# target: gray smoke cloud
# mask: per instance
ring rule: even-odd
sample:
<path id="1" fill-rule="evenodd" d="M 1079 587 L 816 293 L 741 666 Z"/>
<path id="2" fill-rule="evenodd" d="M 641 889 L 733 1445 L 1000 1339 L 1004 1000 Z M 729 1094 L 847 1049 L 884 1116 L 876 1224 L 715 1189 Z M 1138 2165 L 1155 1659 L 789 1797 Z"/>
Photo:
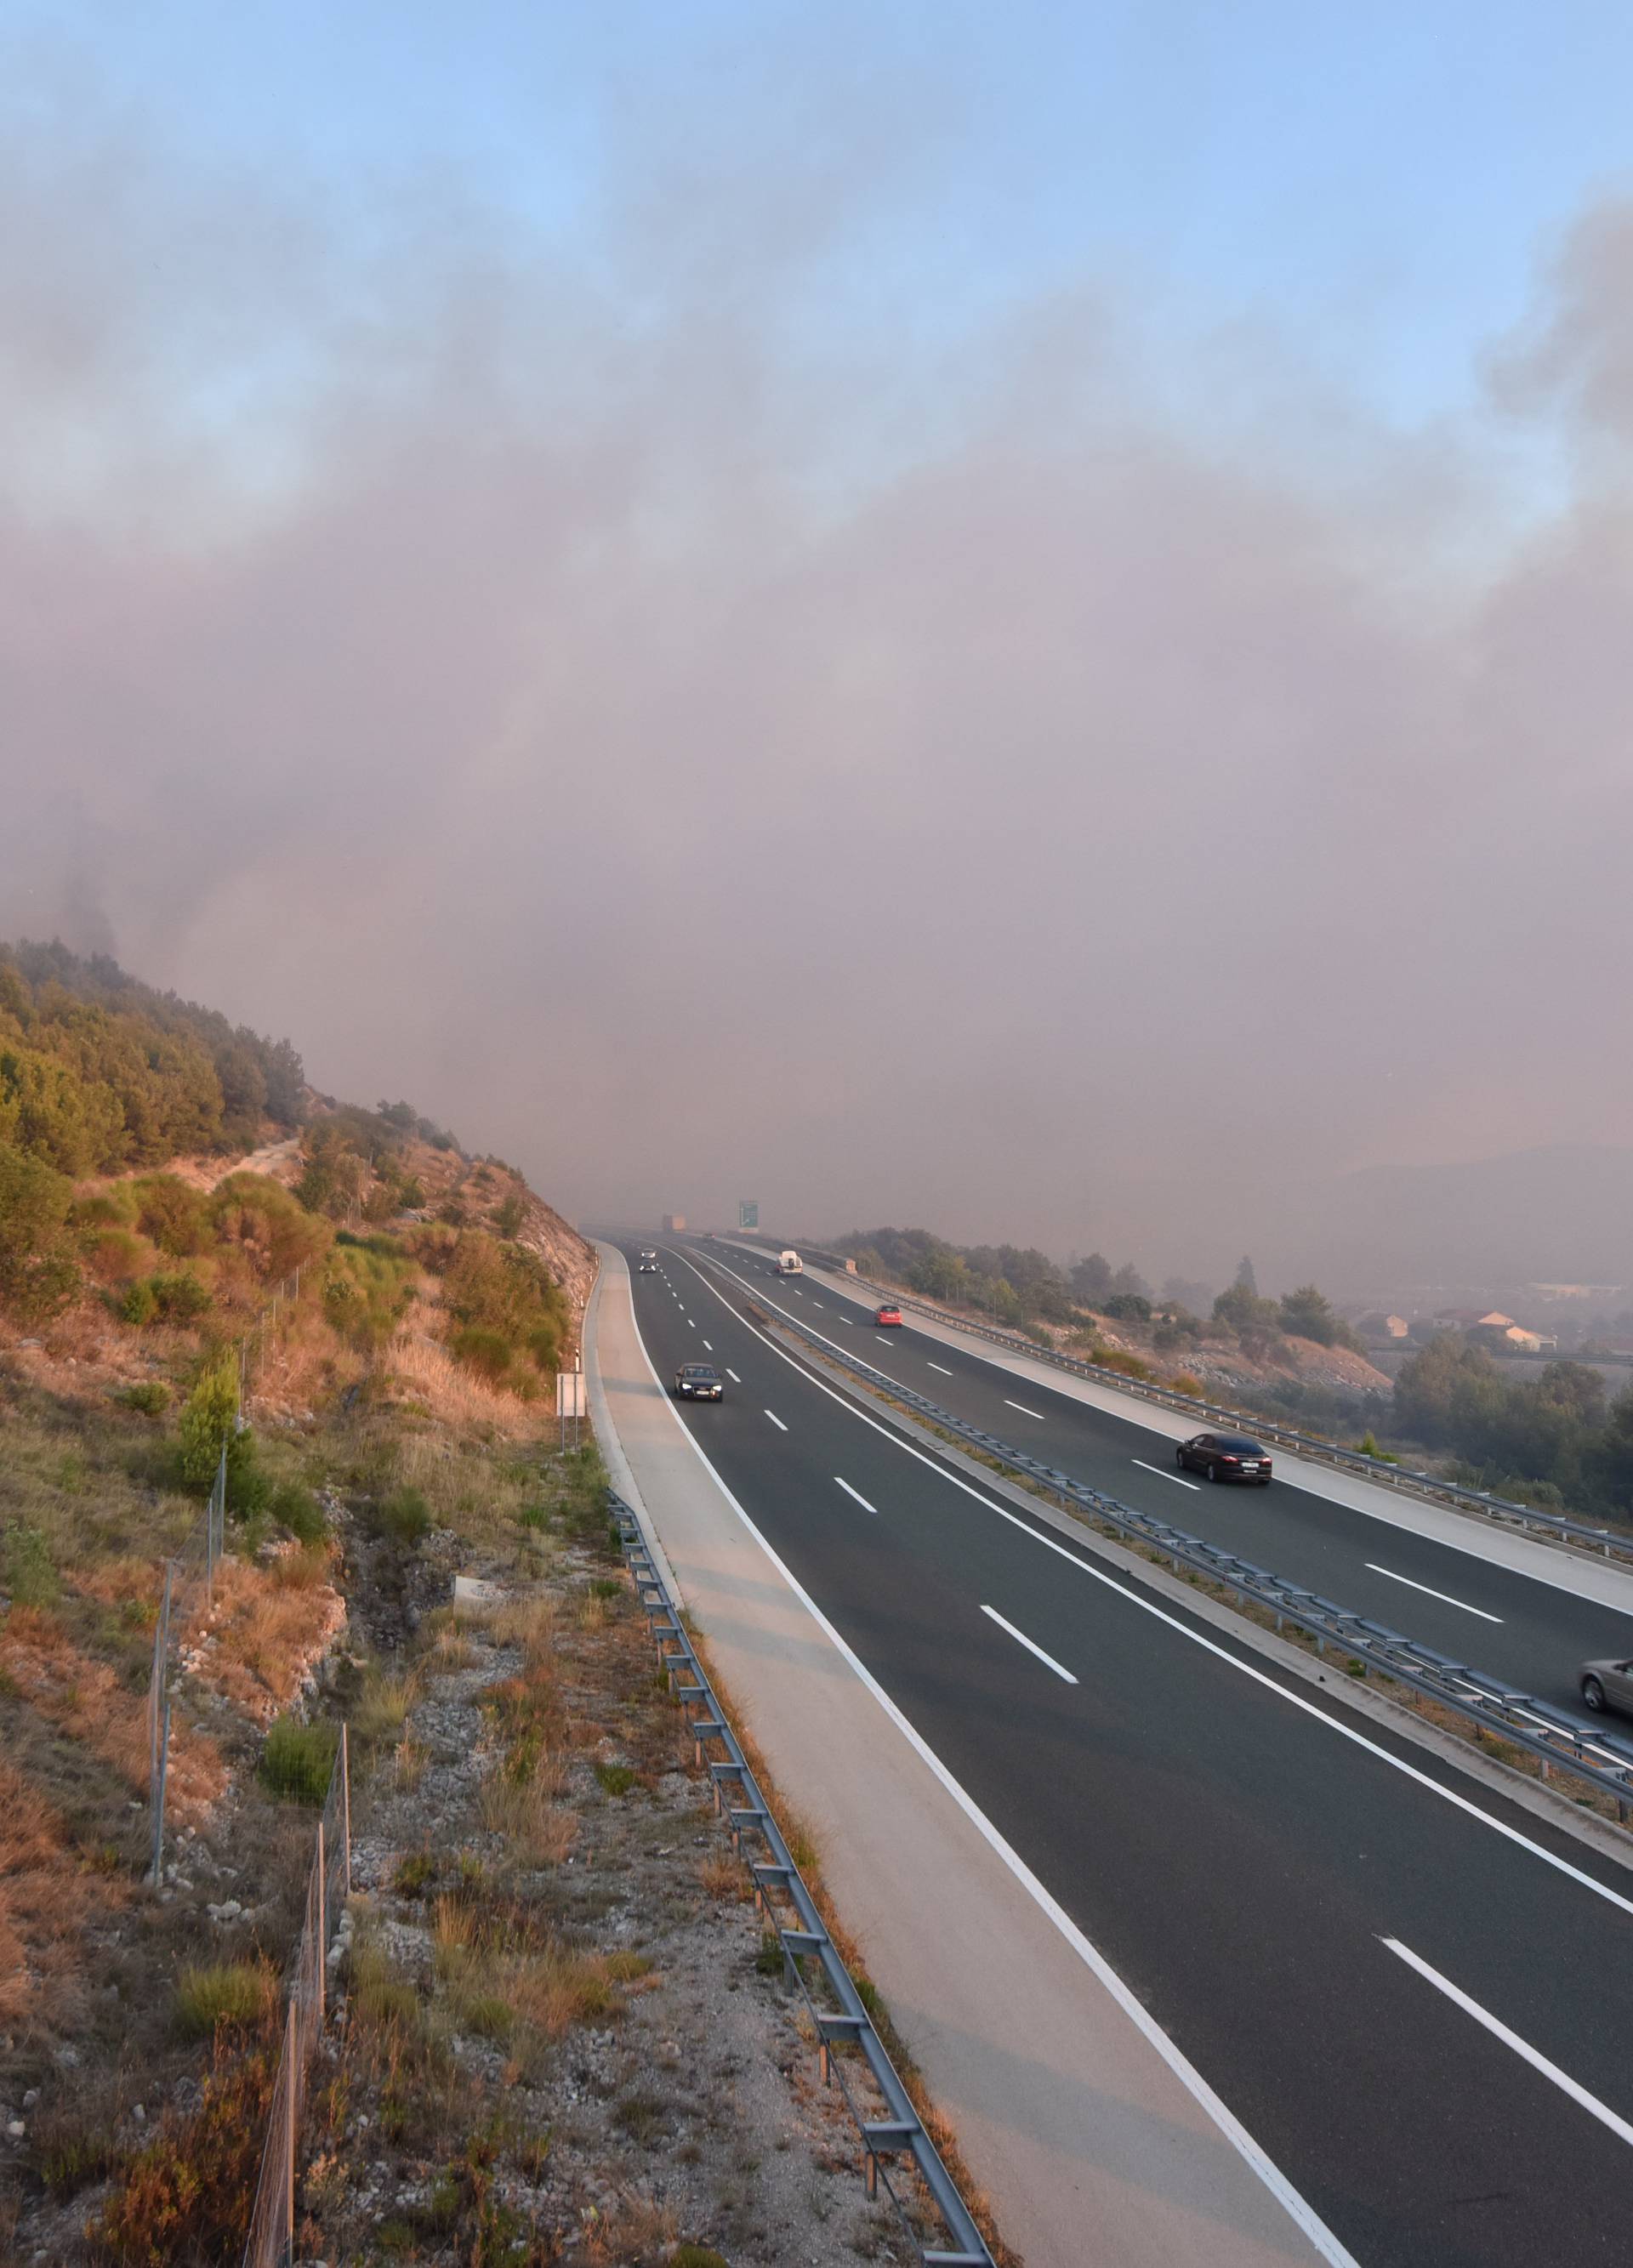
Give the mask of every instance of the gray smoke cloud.
<path id="1" fill-rule="evenodd" d="M 1390 431 L 1245 326 L 1155 379 L 1135 313 L 1100 282 L 982 322 L 954 347 L 816 321 L 835 251 L 935 176 L 935 133 L 903 158 L 885 92 L 802 147 L 750 134 L 706 167 L 639 117 L 587 258 L 428 171 L 343 214 L 317 185 L 188 168 L 70 79 L 0 144 L 0 933 L 57 932 L 298 1042 L 318 1083 L 366 1099 L 396 1093 L 518 1162 L 577 1218 L 725 1217 L 740 1194 L 789 1227 L 906 1219 L 1208 1274 L 1275 1236 L 1285 1192 L 1354 1167 L 1622 1138 L 1633 1072 L 1619 1035 L 1629 939 L 1633 207 L 1588 212 L 1540 277 L 1533 322 L 1490 350 L 1489 407 L 1463 431 Z M 1555 452 L 1548 499 L 1507 510 L 1509 447 Z"/>

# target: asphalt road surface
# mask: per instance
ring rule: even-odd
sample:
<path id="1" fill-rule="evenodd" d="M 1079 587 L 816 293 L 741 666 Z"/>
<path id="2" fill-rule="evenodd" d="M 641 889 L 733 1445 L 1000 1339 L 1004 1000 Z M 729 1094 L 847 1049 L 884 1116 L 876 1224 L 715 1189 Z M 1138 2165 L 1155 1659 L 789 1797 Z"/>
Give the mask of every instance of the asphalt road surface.
<path id="1" fill-rule="evenodd" d="M 873 1329 L 874 1300 L 786 1278 L 738 1249 L 724 1254 L 722 1263 L 752 1285 L 757 1297 L 957 1415 L 1126 1504 L 1163 1518 L 1325 1597 L 1574 1713 L 1585 1723 L 1577 1678 L 1583 1660 L 1633 1653 L 1633 1616 L 1400 1527 L 1386 1525 L 1312 1489 L 1276 1476 L 1268 1489 L 1219 1483 L 1177 1468 L 1171 1440 L 1134 1417 L 1119 1417 L 1030 1378 L 1023 1385 L 1000 1366 L 916 1329 L 907 1309 L 902 1328 Z"/>
<path id="2" fill-rule="evenodd" d="M 652 1362 L 666 1383 L 681 1361 L 714 1360 L 728 1379 L 724 1403 L 676 1407 L 725 1484 L 891 1699 L 1363 2268 L 1533 2268 L 1633 2257 L 1633 1875 L 1309 1688 L 922 1454 L 772 1342 L 743 1314 L 742 1288 L 671 1241 L 656 1275 L 632 1274 L 636 1318 Z M 1322 1499 L 1287 1490 L 1309 1513 L 1278 1506 L 1279 1488 L 1142 1499 L 1363 1611 L 1377 1602 L 1335 1572 L 1359 1556 Z M 1143 1430 L 1027 1389 L 1009 1398 L 1003 1374 L 935 1346 L 930 1392 L 995 1432 L 1051 1428 L 1050 1459 L 1120 1496 Z M 1555 1614 L 1574 1656 L 1600 1609 L 1390 1531 L 1388 1553 L 1370 1535 L 1366 1555 L 1430 1580 L 1455 1560 L 1458 1592 L 1502 1618 L 1481 1631 L 1541 1652 Z M 869 1334 L 866 1357 L 920 1384 L 928 1340 Z M 1444 1628 L 1378 1609 L 1383 1617 L 1453 1652 Z M 1289 1547 L 1308 1518 L 1310 1561 L 1293 1565 Z M 793 1311 L 830 1301 L 805 1285 Z"/>

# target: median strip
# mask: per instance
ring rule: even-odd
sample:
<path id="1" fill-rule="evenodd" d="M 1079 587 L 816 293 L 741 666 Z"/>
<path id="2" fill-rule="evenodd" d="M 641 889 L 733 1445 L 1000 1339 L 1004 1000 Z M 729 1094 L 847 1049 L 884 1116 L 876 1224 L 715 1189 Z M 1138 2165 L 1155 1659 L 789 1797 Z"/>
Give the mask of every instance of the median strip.
<path id="1" fill-rule="evenodd" d="M 1067 1683 L 1075 1685 L 1080 1682 L 1075 1675 L 990 1605 L 983 1603 L 980 1610 Z"/>

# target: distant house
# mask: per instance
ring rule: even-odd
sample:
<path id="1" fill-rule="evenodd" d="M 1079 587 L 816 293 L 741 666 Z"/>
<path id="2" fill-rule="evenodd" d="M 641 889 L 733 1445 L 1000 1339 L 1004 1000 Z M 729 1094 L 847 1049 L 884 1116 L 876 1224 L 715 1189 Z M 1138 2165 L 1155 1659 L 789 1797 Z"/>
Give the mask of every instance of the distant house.
<path id="1" fill-rule="evenodd" d="M 1405 1340 L 1408 1336 L 1410 1327 L 1408 1320 L 1397 1314 L 1378 1313 L 1364 1315 L 1358 1321 L 1357 1329 L 1367 1340 L 1377 1342 L 1394 1342 Z"/>

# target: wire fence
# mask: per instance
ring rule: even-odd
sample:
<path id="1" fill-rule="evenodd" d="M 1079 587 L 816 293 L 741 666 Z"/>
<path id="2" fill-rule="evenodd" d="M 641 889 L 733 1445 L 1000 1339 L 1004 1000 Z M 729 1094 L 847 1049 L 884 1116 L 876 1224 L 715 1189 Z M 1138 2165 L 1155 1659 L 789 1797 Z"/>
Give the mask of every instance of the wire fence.
<path id="1" fill-rule="evenodd" d="M 243 2268 L 292 2268 L 295 2254 L 299 2143 L 311 2067 L 326 2021 L 329 1950 L 351 1889 L 351 1793 L 348 1734 L 344 1724 L 323 1810 L 315 1828 L 314 1856 L 307 1881 L 302 1930 L 286 1971 L 287 1997 L 258 2183 L 243 2258 Z"/>
<path id="2" fill-rule="evenodd" d="M 164 1565 L 145 1705 L 149 1756 L 150 1863 L 148 1881 L 155 1889 L 163 1881 L 165 1824 L 170 1756 L 173 1693 L 181 1668 L 184 1642 L 214 1611 L 217 1569 L 224 1554 L 228 1484 L 228 1443 L 224 1438 L 207 1504 L 187 1537 Z M 280 1300 L 289 1305 L 299 1297 L 299 1270 L 274 1289 L 268 1308 L 252 1330 L 263 1348 L 269 1322 L 275 1331 Z M 231 1425 L 234 1432 L 243 1430 L 243 1408 L 251 1367 L 249 1332 L 235 1350 L 240 1395 Z"/>

